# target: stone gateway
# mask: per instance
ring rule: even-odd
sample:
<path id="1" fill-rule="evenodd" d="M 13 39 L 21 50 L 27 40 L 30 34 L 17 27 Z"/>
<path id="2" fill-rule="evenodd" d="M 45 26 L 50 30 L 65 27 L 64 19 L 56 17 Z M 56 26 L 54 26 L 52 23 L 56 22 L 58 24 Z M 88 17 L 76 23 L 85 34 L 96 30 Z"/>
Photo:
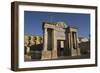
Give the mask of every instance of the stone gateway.
<path id="1" fill-rule="evenodd" d="M 77 28 L 75 27 L 66 26 L 66 24 L 62 22 L 52 23 L 48 22 L 44 22 L 42 27 L 43 29 L 43 46 L 42 55 L 41 59 L 52 59 L 61 58 L 69 56 L 79 56 L 80 54 L 80 50 L 78 42 L 78 35 Z"/>

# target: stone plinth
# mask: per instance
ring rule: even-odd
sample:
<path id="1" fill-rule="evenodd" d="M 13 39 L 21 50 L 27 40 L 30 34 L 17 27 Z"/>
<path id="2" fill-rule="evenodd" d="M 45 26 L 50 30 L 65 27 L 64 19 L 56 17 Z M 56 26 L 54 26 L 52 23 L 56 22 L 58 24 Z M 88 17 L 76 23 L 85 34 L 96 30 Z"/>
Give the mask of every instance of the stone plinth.
<path id="1" fill-rule="evenodd" d="M 51 59 L 51 51 L 42 51 L 42 55 L 41 59 L 43 60 L 47 59 Z"/>
<path id="2" fill-rule="evenodd" d="M 53 50 L 52 53 L 52 59 L 54 59 L 58 58 L 57 54 L 57 50 Z"/>

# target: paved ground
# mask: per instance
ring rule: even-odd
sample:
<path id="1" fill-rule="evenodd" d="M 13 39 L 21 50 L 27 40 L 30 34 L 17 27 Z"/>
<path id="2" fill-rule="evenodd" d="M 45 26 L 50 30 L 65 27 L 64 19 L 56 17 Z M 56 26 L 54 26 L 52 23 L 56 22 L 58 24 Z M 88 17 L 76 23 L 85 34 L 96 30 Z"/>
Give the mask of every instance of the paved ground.
<path id="1" fill-rule="evenodd" d="M 88 53 L 87 55 L 77 56 L 61 56 L 56 59 L 48 59 L 51 60 L 60 60 L 67 59 L 65 60 L 70 59 L 83 59 L 90 58 L 90 55 Z M 36 58 L 32 59 L 31 58 L 30 56 L 25 56 L 25 61 L 41 61 L 41 59 L 40 58 Z"/>

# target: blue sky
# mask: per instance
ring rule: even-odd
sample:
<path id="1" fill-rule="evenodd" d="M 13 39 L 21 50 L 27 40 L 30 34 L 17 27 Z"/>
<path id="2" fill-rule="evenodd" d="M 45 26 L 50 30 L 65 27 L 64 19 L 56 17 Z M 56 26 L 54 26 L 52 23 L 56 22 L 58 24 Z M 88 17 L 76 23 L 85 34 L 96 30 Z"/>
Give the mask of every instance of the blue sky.
<path id="1" fill-rule="evenodd" d="M 88 37 L 90 33 L 90 14 L 86 14 L 72 13 L 65 13 L 51 12 L 44 12 L 30 11 L 24 11 L 24 35 L 37 35 L 41 36 L 43 34 L 42 31 L 43 33 L 42 28 L 42 24 L 44 21 L 53 22 L 62 22 L 66 23 L 67 26 L 74 26 L 78 27 L 78 33 L 80 37 Z"/>

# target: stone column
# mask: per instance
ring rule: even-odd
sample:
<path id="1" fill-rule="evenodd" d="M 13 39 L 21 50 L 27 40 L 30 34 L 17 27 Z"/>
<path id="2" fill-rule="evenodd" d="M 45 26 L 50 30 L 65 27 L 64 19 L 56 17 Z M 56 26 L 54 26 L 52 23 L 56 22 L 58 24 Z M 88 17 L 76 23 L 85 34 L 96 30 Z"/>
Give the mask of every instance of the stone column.
<path id="1" fill-rule="evenodd" d="M 44 42 L 43 47 L 44 47 L 43 50 L 46 51 L 47 51 L 48 39 L 48 35 L 47 28 L 44 28 L 44 40 L 43 38 Z"/>
<path id="2" fill-rule="evenodd" d="M 74 43 L 73 41 L 74 45 L 73 43 L 74 46 L 72 50 L 72 54 L 73 56 L 77 56 L 80 55 L 80 51 L 78 41 L 78 33 L 76 32 L 73 34 L 74 38 L 73 37 Z"/>
<path id="3" fill-rule="evenodd" d="M 55 36 L 56 32 L 55 30 L 52 30 L 52 55 L 51 55 L 53 59 L 56 58 L 57 58 L 57 45 L 56 34 Z"/>
<path id="4" fill-rule="evenodd" d="M 71 31 L 67 31 L 66 33 L 66 37 L 65 46 L 65 50 L 64 48 L 65 52 L 66 57 L 67 56 L 71 56 L 71 55 L 72 51 L 71 53 L 72 49 L 72 42 L 73 44 L 72 40 L 72 36 L 71 33 L 72 35 Z"/>
<path id="5" fill-rule="evenodd" d="M 71 52 L 71 56 L 73 56 L 73 39 L 72 35 L 73 35 L 71 31 L 70 34 L 70 44 Z"/>
<path id="6" fill-rule="evenodd" d="M 74 49 L 77 49 L 77 42 L 76 44 L 77 41 L 76 32 L 72 35 L 74 35 Z"/>
<path id="7" fill-rule="evenodd" d="M 80 52 L 79 44 L 78 39 L 78 33 L 76 33 L 76 41 L 77 51 L 77 55 L 81 55 Z"/>
<path id="8" fill-rule="evenodd" d="M 48 42 L 48 33 L 47 28 L 44 28 L 44 30 L 43 37 L 44 35 L 43 42 L 43 48 L 42 55 L 41 59 L 51 59 L 51 52 L 47 50 L 48 46 L 47 48 Z"/>
<path id="9" fill-rule="evenodd" d="M 72 33 L 72 43 L 73 41 L 72 50 L 72 56 L 77 56 L 78 55 L 77 51 L 76 40 L 77 42 L 76 32 L 74 33 Z"/>
<path id="10" fill-rule="evenodd" d="M 70 47 L 71 45 L 70 41 L 71 37 L 70 35 L 72 34 L 68 33 L 68 48 L 72 48 Z"/>

